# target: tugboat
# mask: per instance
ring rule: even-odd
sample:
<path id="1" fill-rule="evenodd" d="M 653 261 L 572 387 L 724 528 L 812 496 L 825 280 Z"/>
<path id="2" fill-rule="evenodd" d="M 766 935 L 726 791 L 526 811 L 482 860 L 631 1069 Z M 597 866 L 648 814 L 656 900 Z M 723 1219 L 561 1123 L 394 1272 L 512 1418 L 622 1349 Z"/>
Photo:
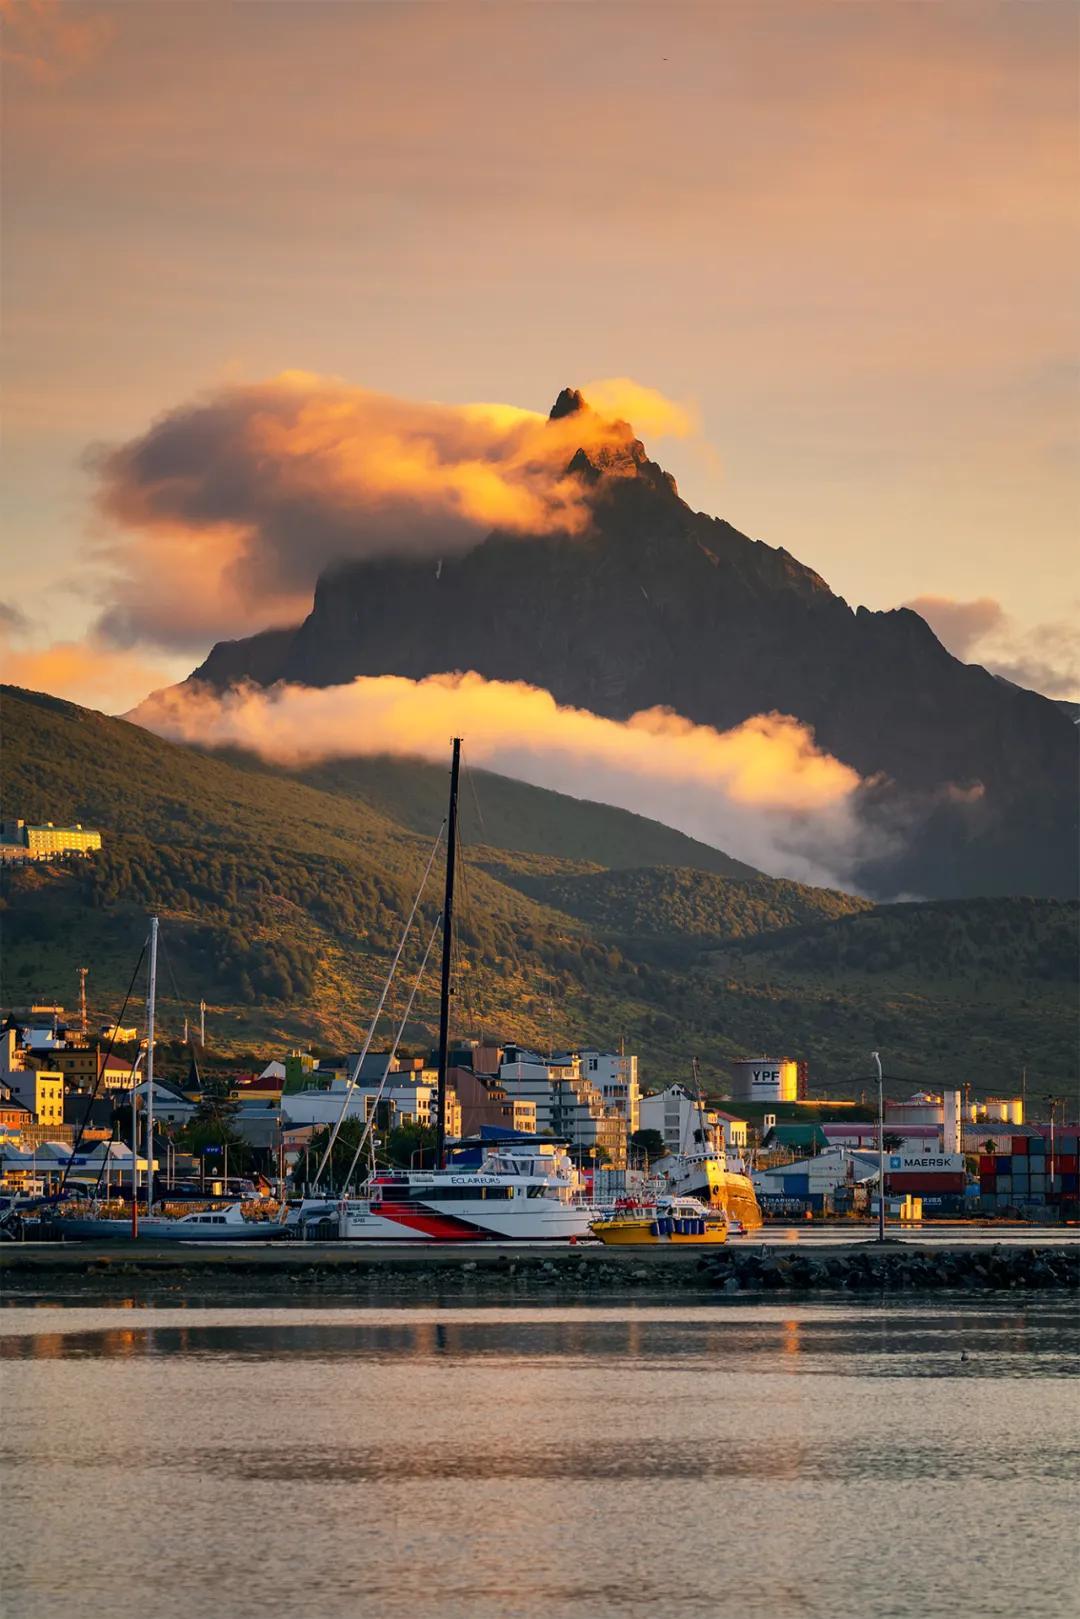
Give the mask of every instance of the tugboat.
<path id="1" fill-rule="evenodd" d="M 712 1212 L 696 1198 L 659 1196 L 653 1204 L 628 1201 L 618 1203 L 610 1214 L 591 1223 L 591 1232 L 604 1244 L 614 1246 L 710 1246 L 727 1242 L 728 1224 L 724 1215 Z"/>
<path id="2" fill-rule="evenodd" d="M 707 1128 L 705 1101 L 697 1059 L 693 1058 L 693 1078 L 696 1091 L 698 1122 L 695 1147 L 659 1160 L 655 1168 L 662 1177 L 668 1191 L 674 1195 L 700 1198 L 711 1210 L 726 1217 L 729 1223 L 745 1230 L 758 1229 L 763 1225 L 763 1218 L 751 1178 L 740 1160 L 732 1168 L 721 1132 L 713 1143 Z"/>

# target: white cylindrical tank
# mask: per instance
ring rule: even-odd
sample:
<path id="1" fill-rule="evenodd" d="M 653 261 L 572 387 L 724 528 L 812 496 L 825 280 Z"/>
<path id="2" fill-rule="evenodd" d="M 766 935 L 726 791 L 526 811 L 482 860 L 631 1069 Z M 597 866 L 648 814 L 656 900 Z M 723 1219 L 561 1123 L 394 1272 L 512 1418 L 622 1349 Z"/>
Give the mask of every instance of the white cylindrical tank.
<path id="1" fill-rule="evenodd" d="M 798 1066 L 794 1060 L 762 1057 L 736 1060 L 731 1065 L 733 1079 L 732 1094 L 733 1100 L 772 1102 L 793 1102 L 797 1100 Z"/>

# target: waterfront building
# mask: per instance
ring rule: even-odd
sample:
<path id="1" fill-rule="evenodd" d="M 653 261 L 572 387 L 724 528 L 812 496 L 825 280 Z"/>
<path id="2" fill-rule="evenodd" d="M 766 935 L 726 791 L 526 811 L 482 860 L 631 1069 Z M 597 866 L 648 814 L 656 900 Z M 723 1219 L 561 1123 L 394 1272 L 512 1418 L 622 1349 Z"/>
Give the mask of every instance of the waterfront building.
<path id="1" fill-rule="evenodd" d="M 666 1147 L 671 1154 L 681 1154 L 700 1150 L 701 1121 L 698 1097 L 681 1084 L 675 1083 L 663 1091 L 642 1096 L 639 1105 L 639 1129 L 655 1131 L 662 1135 Z M 706 1107 L 704 1111 L 707 1145 L 716 1148 L 722 1143 L 726 1149 L 740 1155 L 746 1151 L 748 1127 L 746 1119 L 719 1109 Z"/>
<path id="2" fill-rule="evenodd" d="M 63 1126 L 64 1075 L 32 1059 L 19 1043 L 18 1029 L 8 1026 L 0 1039 L 0 1077 L 14 1099 L 24 1105 L 33 1115 L 35 1124 L 47 1126 Z"/>
<path id="3" fill-rule="evenodd" d="M 448 1076 L 460 1105 L 460 1134 L 465 1137 L 477 1136 L 485 1126 L 494 1126 L 529 1135 L 537 1133 L 536 1103 L 526 1098 L 509 1096 L 498 1076 L 474 1072 L 471 1068 L 455 1065 L 449 1069 Z"/>
<path id="4" fill-rule="evenodd" d="M 516 1046 L 506 1046 L 497 1076 L 508 1097 L 529 1101 L 535 1105 L 537 1133 L 565 1139 L 578 1159 L 604 1159 L 615 1169 L 627 1168 L 630 1117 L 639 1117 L 636 1066 L 624 1068 L 618 1078 L 609 1077 L 609 1085 L 626 1086 L 621 1095 L 605 1098 L 600 1087 L 592 1082 L 586 1067 L 590 1055 L 598 1059 L 602 1053 L 561 1053 L 546 1057 Z M 593 1070 L 601 1080 L 614 1074 L 612 1067 Z"/>

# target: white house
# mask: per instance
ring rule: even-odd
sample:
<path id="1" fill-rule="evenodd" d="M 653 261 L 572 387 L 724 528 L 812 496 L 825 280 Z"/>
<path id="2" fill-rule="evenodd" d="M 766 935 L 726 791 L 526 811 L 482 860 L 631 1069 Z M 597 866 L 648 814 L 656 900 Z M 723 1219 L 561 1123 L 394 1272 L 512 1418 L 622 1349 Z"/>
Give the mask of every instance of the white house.
<path id="1" fill-rule="evenodd" d="M 701 1110 L 697 1097 L 680 1084 L 673 1084 L 664 1091 L 641 1097 L 639 1105 L 640 1129 L 656 1130 L 663 1138 L 668 1151 L 674 1154 L 684 1154 L 701 1150 Z M 747 1121 L 721 1110 L 705 1107 L 704 1111 L 705 1131 L 708 1145 L 719 1145 L 721 1134 L 726 1148 L 738 1156 L 745 1152 L 747 1141 Z"/>

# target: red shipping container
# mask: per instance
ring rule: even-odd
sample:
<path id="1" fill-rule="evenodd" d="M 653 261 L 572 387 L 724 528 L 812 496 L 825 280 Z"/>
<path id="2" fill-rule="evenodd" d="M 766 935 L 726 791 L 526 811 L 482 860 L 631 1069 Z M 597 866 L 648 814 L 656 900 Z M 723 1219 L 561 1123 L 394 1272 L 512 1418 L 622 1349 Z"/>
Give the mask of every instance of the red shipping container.
<path id="1" fill-rule="evenodd" d="M 984 1154 L 979 1157 L 979 1167 L 980 1175 L 988 1175 L 992 1176 L 995 1172 L 995 1160 L 994 1155 Z"/>
<path id="2" fill-rule="evenodd" d="M 994 1194 L 996 1190 L 996 1178 L 992 1175 L 982 1175 L 980 1178 L 980 1191 L 989 1194 Z"/>
<path id="3" fill-rule="evenodd" d="M 891 1172 L 886 1178 L 887 1190 L 892 1193 L 911 1193 L 917 1195 L 950 1195 L 963 1192 L 966 1182 L 966 1177 L 963 1172 L 949 1173 L 932 1173 L 916 1171 Z"/>
<path id="4" fill-rule="evenodd" d="M 1028 1152 L 1028 1137 L 1012 1137 L 1012 1155 L 1026 1155 Z"/>
<path id="5" fill-rule="evenodd" d="M 1055 1155 L 1055 1170 L 1060 1170 L 1061 1173 L 1076 1173 L 1080 1159 L 1076 1153 Z"/>

